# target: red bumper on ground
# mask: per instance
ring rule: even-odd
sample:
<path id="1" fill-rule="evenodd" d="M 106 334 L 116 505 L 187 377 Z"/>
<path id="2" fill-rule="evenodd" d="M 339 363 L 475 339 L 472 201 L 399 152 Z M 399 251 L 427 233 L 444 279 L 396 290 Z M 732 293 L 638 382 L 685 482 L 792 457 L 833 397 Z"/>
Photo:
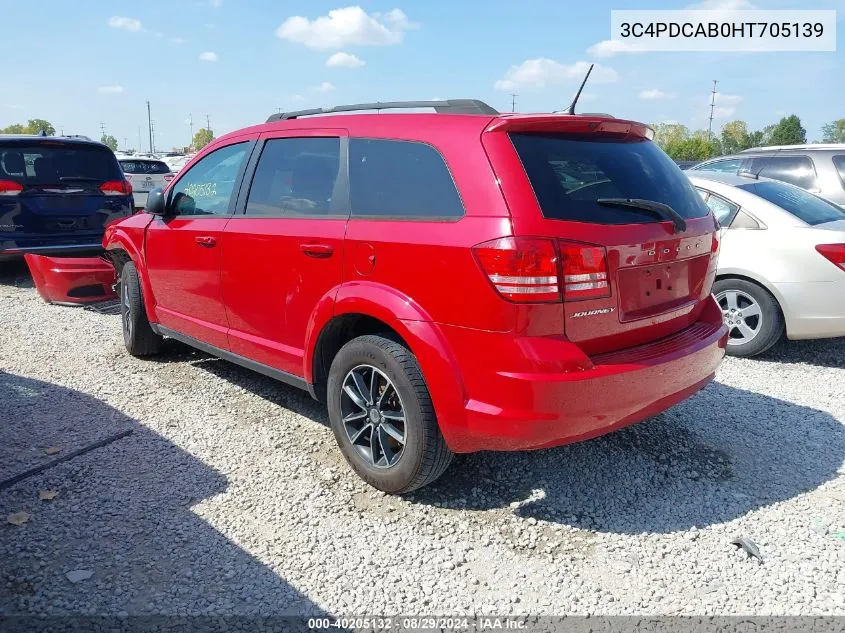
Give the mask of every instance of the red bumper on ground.
<path id="1" fill-rule="evenodd" d="M 113 299 L 117 296 L 113 289 L 116 279 L 115 270 L 111 263 L 101 257 L 50 257 L 26 253 L 25 258 L 38 292 L 43 299 L 49 303 L 66 304 L 84 304 Z"/>

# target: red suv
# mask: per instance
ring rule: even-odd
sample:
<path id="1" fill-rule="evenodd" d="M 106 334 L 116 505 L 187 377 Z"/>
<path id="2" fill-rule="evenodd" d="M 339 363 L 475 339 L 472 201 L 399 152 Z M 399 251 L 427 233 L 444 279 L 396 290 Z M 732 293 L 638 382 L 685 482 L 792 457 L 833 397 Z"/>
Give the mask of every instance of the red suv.
<path id="1" fill-rule="evenodd" d="M 444 473 L 454 453 L 546 448 L 595 437 L 652 416 L 687 398 L 710 382 L 724 354 L 727 332 L 711 292 L 718 256 L 717 223 L 682 172 L 652 141 L 648 126 L 602 115 L 500 114 L 478 100 L 368 104 L 274 115 L 266 123 L 229 134 L 208 146 L 162 191 L 151 193 L 146 212 L 110 225 L 103 241 L 119 275 L 124 340 L 131 355 L 155 355 L 166 336 L 304 389 L 327 404 L 334 435 L 351 467 L 373 487 L 401 494 L 428 484 Z M 321 115 L 339 112 L 428 106 L 436 113 Z"/>

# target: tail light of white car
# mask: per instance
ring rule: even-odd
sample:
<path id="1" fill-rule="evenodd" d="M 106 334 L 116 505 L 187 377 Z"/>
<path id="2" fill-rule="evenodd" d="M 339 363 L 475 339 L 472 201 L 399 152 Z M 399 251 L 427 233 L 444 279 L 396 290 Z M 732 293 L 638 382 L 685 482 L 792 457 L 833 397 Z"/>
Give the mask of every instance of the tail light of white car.
<path id="1" fill-rule="evenodd" d="M 845 270 L 845 244 L 820 244 L 815 247 L 819 253 L 835 265 L 844 270 Z"/>
<path id="2" fill-rule="evenodd" d="M 168 184 L 175 178 L 175 174 L 165 174 L 163 177 L 166 184 Z"/>

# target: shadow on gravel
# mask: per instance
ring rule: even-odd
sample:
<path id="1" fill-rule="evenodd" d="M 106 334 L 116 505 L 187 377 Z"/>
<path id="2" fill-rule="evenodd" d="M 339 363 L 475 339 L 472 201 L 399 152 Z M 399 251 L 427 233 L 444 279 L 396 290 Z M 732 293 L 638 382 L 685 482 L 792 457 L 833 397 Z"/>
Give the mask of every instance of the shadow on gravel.
<path id="1" fill-rule="evenodd" d="M 3 285 L 22 288 L 33 288 L 35 287 L 27 266 L 24 260 L 5 261 L 7 262 L 0 261 L 0 285 Z"/>
<path id="2" fill-rule="evenodd" d="M 123 430 L 132 430 L 128 436 L 74 458 L 10 486 L 0 485 L 0 561 L 0 617 L 16 614 L 168 614 L 320 615 L 317 607 L 265 565 L 222 535 L 191 510 L 193 506 L 227 491 L 227 479 L 189 453 L 95 398 L 53 384 L 32 380 L 0 371 L 0 412 L 9 417 L 0 427 L 0 446 L 33 447 L 40 449 L 18 465 L 21 472 Z M 76 570 L 90 570 L 94 575 L 73 585 L 64 574 Z M 27 511 L 30 520 L 22 525 L 6 524 L 7 515 Z M 39 490 L 55 490 L 59 494 L 51 501 L 39 501 Z M 41 448 L 45 444 L 62 446 L 60 454 L 47 456 Z M 83 427 L 95 431 L 82 441 L 70 431 Z M 5 472 L 0 478 L 7 482 L 12 474 Z"/>
<path id="3" fill-rule="evenodd" d="M 807 364 L 835 368 L 845 368 L 845 338 L 837 338 L 833 339 L 805 340 L 794 341 L 782 340 L 769 351 L 754 359 L 760 361 L 797 364 Z"/>
<path id="4" fill-rule="evenodd" d="M 535 452 L 459 455 L 441 479 L 409 496 L 409 500 L 446 508 L 478 511 L 514 507 L 517 514 L 589 530 L 618 533 L 670 532 L 728 521 L 746 513 L 814 489 L 837 476 L 845 455 L 845 426 L 828 413 L 714 382 L 693 398 L 646 422 L 587 442 Z M 200 354 L 194 364 L 264 399 L 324 425 L 329 425 L 325 407 L 304 392 L 230 363 Z M 173 341 L 173 360 L 182 359 L 191 350 Z"/>
<path id="5" fill-rule="evenodd" d="M 714 383 L 692 399 L 651 420 L 597 439 L 560 448 L 524 453 L 484 453 L 458 457 L 442 479 L 412 496 L 417 501 L 452 508 L 483 510 L 512 507 L 517 514 L 585 529 L 616 533 L 669 532 L 720 523 L 811 490 L 836 477 L 845 457 L 845 426 L 829 414 L 759 394 Z"/>

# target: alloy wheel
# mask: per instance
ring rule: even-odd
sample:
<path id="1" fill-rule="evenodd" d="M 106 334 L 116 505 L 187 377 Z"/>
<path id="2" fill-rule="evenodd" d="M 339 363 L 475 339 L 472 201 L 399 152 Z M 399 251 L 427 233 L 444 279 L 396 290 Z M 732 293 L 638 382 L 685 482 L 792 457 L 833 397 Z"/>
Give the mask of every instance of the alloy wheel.
<path id="1" fill-rule="evenodd" d="M 717 294 L 716 299 L 722 311 L 724 320 L 729 329 L 728 345 L 738 345 L 747 344 L 759 334 L 763 321 L 763 315 L 760 306 L 752 296 L 740 290 L 727 290 Z"/>
<path id="2" fill-rule="evenodd" d="M 389 468 L 397 464 L 403 454 L 406 439 L 406 421 L 404 408 L 399 394 L 391 380 L 381 371 L 373 366 L 364 364 L 355 367 L 349 371 L 343 381 L 341 389 L 341 411 L 343 427 L 350 442 L 371 468 Z"/>

